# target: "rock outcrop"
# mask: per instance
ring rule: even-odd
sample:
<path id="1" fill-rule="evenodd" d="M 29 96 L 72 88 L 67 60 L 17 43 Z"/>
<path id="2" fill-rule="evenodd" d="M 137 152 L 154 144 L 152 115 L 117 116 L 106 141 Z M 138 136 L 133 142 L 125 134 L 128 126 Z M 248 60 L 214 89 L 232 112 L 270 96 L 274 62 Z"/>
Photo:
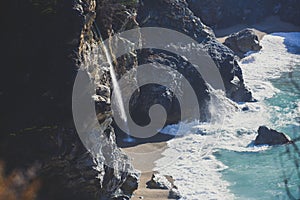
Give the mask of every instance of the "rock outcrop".
<path id="1" fill-rule="evenodd" d="M 288 136 L 283 133 L 277 131 L 272 129 L 270 129 L 265 126 L 260 126 L 258 130 L 258 135 L 254 141 L 254 145 L 278 145 L 287 144 L 292 142 Z"/>
<path id="2" fill-rule="evenodd" d="M 165 189 L 167 190 L 172 188 L 172 185 L 166 177 L 160 174 L 156 173 L 155 172 L 152 176 L 151 180 L 146 183 L 148 188 L 153 189 Z"/>
<path id="3" fill-rule="evenodd" d="M 227 46 L 232 50 L 241 58 L 245 57 L 245 54 L 250 51 L 259 51 L 262 47 L 259 43 L 259 38 L 258 36 L 253 29 L 245 29 L 236 33 L 229 35 L 226 39 L 224 43 Z"/>
<path id="4" fill-rule="evenodd" d="M 244 84 L 242 71 L 238 64 L 235 56 L 232 50 L 217 41 L 214 34 L 210 28 L 203 24 L 199 18 L 189 9 L 186 1 L 182 0 L 159 0 L 154 2 L 149 0 L 144 0 L 138 9 L 137 16 L 137 20 L 140 26 L 151 27 L 151 26 L 169 28 L 184 33 L 199 42 L 199 49 L 206 51 L 211 57 L 219 69 L 221 75 L 226 89 L 227 96 L 236 101 L 253 101 L 251 93 Z M 200 107 L 203 112 L 201 116 L 203 116 L 202 120 L 209 120 L 209 116 L 205 110 L 206 104 L 209 100 L 209 96 L 208 89 L 202 77 L 198 77 L 196 73 L 191 73 L 193 67 L 178 55 L 173 55 L 157 50 L 152 50 L 150 51 L 143 51 L 143 56 L 139 60 L 139 64 L 150 62 L 154 62 L 162 64 L 166 64 L 179 71 L 183 74 L 187 74 L 192 85 L 195 82 L 195 87 L 194 89 L 200 100 Z M 136 115 L 147 115 L 149 106 L 154 102 L 146 101 L 156 96 L 166 97 L 163 105 L 166 105 L 168 116 L 173 116 L 173 118 L 169 118 L 168 122 L 171 123 L 178 121 L 178 104 L 170 91 L 166 88 L 154 86 L 148 86 L 141 89 L 137 102 L 143 102 L 142 105 L 136 105 L 135 110 L 141 111 Z M 240 82 L 236 83 L 232 82 L 235 77 Z M 186 71 L 180 71 L 181 67 Z"/>
<path id="5" fill-rule="evenodd" d="M 151 180 L 146 183 L 147 184 L 147 188 L 154 189 L 158 189 L 169 190 L 169 193 L 168 198 L 171 199 L 178 199 L 182 198 L 182 197 L 176 185 L 174 185 L 174 181 L 172 177 L 170 176 L 165 176 L 158 173 L 154 173 L 152 176 Z"/>

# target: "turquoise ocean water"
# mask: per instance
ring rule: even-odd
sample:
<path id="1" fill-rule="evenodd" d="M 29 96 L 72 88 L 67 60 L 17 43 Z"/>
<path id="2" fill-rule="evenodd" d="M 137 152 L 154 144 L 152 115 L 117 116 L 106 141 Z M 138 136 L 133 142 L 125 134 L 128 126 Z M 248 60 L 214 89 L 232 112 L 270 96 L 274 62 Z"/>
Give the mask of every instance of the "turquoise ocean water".
<path id="1" fill-rule="evenodd" d="M 298 199 L 300 199 L 300 176 L 299 172 L 300 156 L 295 148 L 291 145 L 276 146 L 263 151 L 255 152 L 238 152 L 226 150 L 219 151 L 215 153 L 217 159 L 223 162 L 228 168 L 222 172 L 223 178 L 231 183 L 230 188 L 231 192 L 239 199 L 289 199 L 286 186 L 291 194 Z M 287 134 L 292 138 L 296 138 L 300 136 L 300 87 L 300 63 L 296 63 L 291 60 L 290 65 L 286 66 L 291 68 L 291 71 L 282 73 L 278 78 L 268 79 L 277 90 L 276 94 L 270 98 L 264 99 L 268 110 L 271 114 L 270 123 L 272 127 Z M 300 49 L 291 47 L 293 53 L 298 54 Z M 300 149 L 300 141 L 295 143 Z M 288 43 L 286 48 L 289 49 Z M 287 183 L 283 182 L 287 179 Z"/>
<path id="2" fill-rule="evenodd" d="M 265 36 L 261 42 L 263 49 L 259 52 L 251 53 L 239 62 L 243 72 L 246 84 L 252 90 L 253 96 L 259 101 L 252 103 L 236 103 L 226 98 L 221 91 L 211 91 L 210 109 L 213 114 L 211 123 L 203 123 L 195 122 L 169 126 L 162 131 L 168 134 L 177 134 L 175 138 L 168 142 L 168 149 L 163 153 L 163 157 L 156 162 L 156 169 L 164 174 L 173 176 L 180 192 L 185 200 L 215 199 L 268 200 L 277 200 L 289 199 L 289 195 L 300 199 L 300 156 L 292 145 L 287 145 L 270 147 L 266 146 L 257 147 L 249 146 L 256 136 L 258 127 L 264 125 L 287 134 L 292 138 L 300 137 L 300 33 L 276 33 Z M 244 107 L 248 107 L 248 111 L 242 111 Z M 295 143 L 300 149 L 300 142 Z M 180 133 L 176 132 L 180 126 Z"/>

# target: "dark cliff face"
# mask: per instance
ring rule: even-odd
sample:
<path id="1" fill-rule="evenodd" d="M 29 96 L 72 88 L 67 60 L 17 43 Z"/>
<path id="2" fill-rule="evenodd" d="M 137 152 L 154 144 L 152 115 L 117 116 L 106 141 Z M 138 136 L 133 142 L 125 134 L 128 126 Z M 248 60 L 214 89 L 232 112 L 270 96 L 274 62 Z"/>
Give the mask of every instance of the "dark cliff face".
<path id="1" fill-rule="evenodd" d="M 78 183 L 78 195 L 67 187 L 72 181 L 69 176 L 74 177 L 74 183 L 81 178 L 79 172 L 81 167 L 71 164 L 80 160 L 75 154 L 84 155 L 86 152 L 73 129 L 64 130 L 72 120 L 71 106 L 71 98 L 73 82 L 77 69 L 75 60 L 81 32 L 84 21 L 83 17 L 73 9 L 74 1 L 62 1 L 57 4 L 46 5 L 44 1 L 19 1 L 5 1 L 3 16 L 5 30 L 3 40 L 3 61 L 1 77 L 1 137 L 1 159 L 5 164 L 6 173 L 9 174 L 18 169 L 21 177 L 32 167 L 36 168 L 34 174 L 20 185 L 21 189 L 34 180 L 38 180 L 42 183 L 38 193 L 37 199 L 45 199 L 49 197 L 56 199 L 65 199 L 69 197 L 88 197 L 87 193 L 83 194 Z M 81 160 L 86 160 L 86 167 L 92 169 L 92 158 L 87 155 Z M 21 198 L 17 192 L 13 190 L 17 199 Z M 97 175 L 96 171 L 90 170 L 91 174 Z"/>
<path id="2" fill-rule="evenodd" d="M 242 23 L 249 24 L 253 24 L 263 20 L 266 17 L 272 15 L 278 15 L 283 20 L 294 24 L 299 25 L 299 21 L 300 13 L 299 9 L 300 3 L 296 0 L 255 0 L 242 0 L 244 1 L 236 0 L 188 0 L 189 7 L 196 15 L 200 17 L 205 24 L 214 28 L 222 28 Z"/>
<path id="3" fill-rule="evenodd" d="M 6 175 L 18 170 L 20 177 L 27 177 L 26 173 L 29 169 L 34 168 L 34 173 L 24 181 L 17 191 L 12 185 L 12 193 L 19 199 L 19 191 L 25 190 L 33 181 L 37 180 L 41 183 L 35 195 L 37 199 L 109 199 L 120 197 L 128 198 L 137 185 L 138 177 L 127 158 L 116 145 L 114 130 L 109 124 L 104 134 L 107 139 L 106 150 L 104 154 L 100 153 L 100 158 L 95 159 L 82 144 L 77 134 L 73 123 L 71 106 L 73 102 L 71 98 L 74 80 L 81 61 L 80 55 L 84 50 L 86 41 L 91 30 L 90 24 L 96 12 L 96 1 L 31 1 L 6 1 L 5 5 L 1 6 L 5 30 L 3 34 L 3 53 L 0 91 L 1 97 L 1 146 L 0 156 L 6 167 Z M 114 166 L 107 166 L 102 157 L 114 155 L 118 168 Z M 111 4 L 111 2 L 99 1 L 98 3 Z"/>
<path id="4" fill-rule="evenodd" d="M 215 28 L 221 28 L 230 26 L 241 23 L 249 23 L 247 24 L 255 23 L 261 20 L 265 17 L 273 13 L 275 8 L 275 0 L 259 1 L 245 0 L 241 1 L 237 0 L 215 0 L 211 1 L 203 0 L 198 1 L 196 0 L 189 0 L 189 6 L 197 16 L 201 17 L 204 23 Z"/>
<path id="5" fill-rule="evenodd" d="M 53 10 L 46 11 L 43 5 L 35 5 L 30 1 L 5 1 L 4 9 L 3 16 L 5 30 L 2 32 L 3 36 L 2 69 L 5 70 L 1 74 L 1 113 L 6 122 L 1 124 L 7 128 L 26 128 L 35 125 L 43 125 L 55 124 L 67 118 L 71 118 L 70 99 L 74 77 L 76 74 L 76 63 L 71 59 L 76 57 L 75 49 L 78 48 L 80 34 L 84 19 L 73 8 L 73 1 L 64 1 L 57 5 L 50 6 Z"/>
<path id="6" fill-rule="evenodd" d="M 293 23 L 293 24 L 300 25 L 300 20 L 299 22 L 300 14 L 300 2 L 296 0 L 286 0 L 288 1 L 281 0 L 279 4 L 281 9 L 279 10 L 279 14 L 282 20 Z"/>

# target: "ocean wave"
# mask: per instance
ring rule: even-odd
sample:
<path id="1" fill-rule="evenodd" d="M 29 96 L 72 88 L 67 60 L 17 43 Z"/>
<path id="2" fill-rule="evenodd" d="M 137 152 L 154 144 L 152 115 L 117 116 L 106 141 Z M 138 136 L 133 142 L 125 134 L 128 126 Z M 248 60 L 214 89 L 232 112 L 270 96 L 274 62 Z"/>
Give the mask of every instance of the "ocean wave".
<path id="1" fill-rule="evenodd" d="M 253 95 L 259 102 L 237 104 L 226 98 L 222 92 L 211 90 L 211 97 L 210 110 L 212 115 L 212 119 L 210 123 L 200 123 L 197 121 L 187 123 L 181 122 L 180 124 L 167 126 L 161 132 L 177 136 L 168 143 L 168 149 L 163 153 L 164 157 L 160 159 L 156 162 L 156 170 L 174 177 L 175 182 L 183 196 L 183 199 L 234 199 L 235 197 L 228 188 L 232 184 L 224 180 L 220 172 L 228 167 L 215 158 L 214 154 L 222 149 L 239 152 L 261 152 L 271 148 L 267 146 L 256 147 L 252 146 L 248 146 L 255 137 L 257 130 L 260 125 L 264 125 L 272 127 L 282 126 L 287 123 L 297 123 L 297 117 L 299 112 L 292 113 L 288 111 L 282 113 L 279 107 L 269 105 L 266 101 L 282 91 L 273 86 L 271 80 L 278 78 L 283 74 L 292 71 L 296 61 L 300 63 L 300 56 L 289 51 L 289 46 L 300 46 L 300 33 L 275 33 L 270 35 L 266 35 L 261 42 L 262 48 L 261 52 L 253 53 L 239 62 L 243 72 L 246 84 L 252 89 Z M 272 122 L 274 111 L 279 119 L 276 123 Z M 300 112 L 300 102 L 295 106 Z M 248 107 L 247 111 L 242 111 L 244 107 Z"/>

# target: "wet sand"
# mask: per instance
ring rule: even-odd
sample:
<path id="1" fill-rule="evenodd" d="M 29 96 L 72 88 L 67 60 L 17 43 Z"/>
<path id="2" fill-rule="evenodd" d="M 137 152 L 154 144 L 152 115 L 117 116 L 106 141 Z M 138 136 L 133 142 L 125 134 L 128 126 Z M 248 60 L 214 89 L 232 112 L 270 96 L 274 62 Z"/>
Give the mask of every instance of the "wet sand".
<path id="1" fill-rule="evenodd" d="M 167 143 L 164 141 L 160 142 L 148 143 L 139 144 L 135 146 L 122 148 L 133 160 L 133 164 L 135 168 L 142 172 L 140 180 L 139 187 L 134 193 L 133 200 L 143 199 L 148 200 L 156 199 L 157 200 L 164 200 L 168 199 L 169 190 L 154 189 L 150 189 L 146 187 L 146 183 L 150 180 L 154 172 L 153 170 L 155 166 L 155 161 L 162 157 L 162 153 L 167 147 Z"/>

